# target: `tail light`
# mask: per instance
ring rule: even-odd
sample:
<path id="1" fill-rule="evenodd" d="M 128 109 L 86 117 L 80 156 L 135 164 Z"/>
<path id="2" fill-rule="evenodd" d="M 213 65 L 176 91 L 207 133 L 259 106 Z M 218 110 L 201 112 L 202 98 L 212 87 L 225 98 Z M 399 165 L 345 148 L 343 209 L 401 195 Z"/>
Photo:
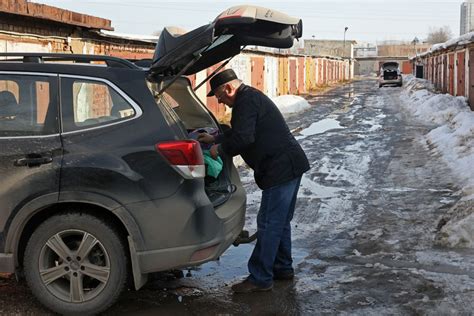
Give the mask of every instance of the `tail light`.
<path id="1" fill-rule="evenodd" d="M 199 142 L 192 140 L 182 140 L 178 141 L 172 141 L 159 143 L 155 145 L 157 151 L 161 153 L 175 170 L 186 179 L 203 178 L 205 177 L 205 170 L 203 154 Z"/>

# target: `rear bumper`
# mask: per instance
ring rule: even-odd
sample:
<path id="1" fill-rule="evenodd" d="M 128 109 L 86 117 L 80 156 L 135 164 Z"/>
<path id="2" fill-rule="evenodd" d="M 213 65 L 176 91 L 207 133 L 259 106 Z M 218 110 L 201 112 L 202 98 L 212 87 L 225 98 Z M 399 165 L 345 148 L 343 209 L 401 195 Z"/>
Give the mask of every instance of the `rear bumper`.
<path id="1" fill-rule="evenodd" d="M 402 84 L 402 78 L 398 79 L 387 80 L 383 79 L 379 81 L 379 85 L 392 84 L 400 84 L 398 85 Z"/>
<path id="2" fill-rule="evenodd" d="M 137 252 L 138 261 L 140 270 L 143 274 L 165 270 L 174 269 L 199 265 L 206 262 L 217 259 L 234 241 L 242 230 L 245 222 L 245 205 L 237 212 L 234 217 L 223 223 L 224 227 L 223 231 L 213 239 L 205 243 L 188 246 L 141 252 Z"/>
<path id="3" fill-rule="evenodd" d="M 15 267 L 13 254 L 10 254 L 0 253 L 0 272 L 5 273 L 14 273 L 15 271 Z"/>
<path id="4" fill-rule="evenodd" d="M 202 230 L 213 231 L 212 237 L 204 242 L 183 246 L 171 247 L 163 249 L 140 251 L 136 252 L 138 266 L 141 274 L 145 274 L 154 272 L 193 266 L 217 259 L 235 240 L 242 230 L 245 222 L 246 200 L 245 190 L 239 185 L 237 190 L 227 202 L 216 210 L 212 210 L 218 220 L 211 223 L 201 222 Z M 169 238 L 180 238 L 180 236 L 169 236 Z"/>

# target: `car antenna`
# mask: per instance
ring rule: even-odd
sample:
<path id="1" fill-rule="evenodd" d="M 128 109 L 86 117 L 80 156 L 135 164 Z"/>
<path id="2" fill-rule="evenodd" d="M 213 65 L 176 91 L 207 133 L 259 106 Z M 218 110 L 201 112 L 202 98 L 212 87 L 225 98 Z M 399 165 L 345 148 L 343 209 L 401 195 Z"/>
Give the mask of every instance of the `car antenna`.
<path id="1" fill-rule="evenodd" d="M 220 70 L 228 64 L 236 55 L 234 55 L 227 60 L 221 65 L 216 69 L 208 76 L 194 88 L 194 91 L 196 91 L 204 84 L 209 80 Z M 246 46 L 244 46 L 241 50 L 245 49 Z"/>

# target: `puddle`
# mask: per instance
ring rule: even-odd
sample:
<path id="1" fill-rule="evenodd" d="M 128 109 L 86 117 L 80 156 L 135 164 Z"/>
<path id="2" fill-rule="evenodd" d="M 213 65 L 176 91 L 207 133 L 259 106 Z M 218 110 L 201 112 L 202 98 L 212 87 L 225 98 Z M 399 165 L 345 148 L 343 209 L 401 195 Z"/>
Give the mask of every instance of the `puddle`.
<path id="1" fill-rule="evenodd" d="M 325 133 L 326 131 L 336 129 L 343 129 L 346 127 L 341 126 L 337 120 L 333 119 L 324 119 L 322 120 L 314 123 L 309 127 L 299 132 L 301 136 L 297 136 L 296 139 L 298 140 L 303 139 L 309 136 Z"/>
<path id="2" fill-rule="evenodd" d="M 193 277 L 197 279 L 206 279 L 202 284 L 211 287 L 222 286 L 222 284 L 228 284 L 232 282 L 248 275 L 247 262 L 255 245 L 253 244 L 244 244 L 237 247 L 232 246 L 222 255 L 218 261 L 209 262 L 199 267 L 197 267 L 191 272 Z"/>

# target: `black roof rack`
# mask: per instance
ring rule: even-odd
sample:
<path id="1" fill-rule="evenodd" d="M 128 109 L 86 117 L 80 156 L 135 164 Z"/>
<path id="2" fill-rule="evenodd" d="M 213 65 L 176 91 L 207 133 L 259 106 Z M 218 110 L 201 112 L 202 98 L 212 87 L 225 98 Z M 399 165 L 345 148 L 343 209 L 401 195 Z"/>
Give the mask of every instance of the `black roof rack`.
<path id="1" fill-rule="evenodd" d="M 129 61 L 121 58 L 111 56 L 99 55 L 72 54 L 50 53 L 4 53 L 0 52 L 0 58 L 0 62 L 13 62 L 36 63 L 42 63 L 52 61 L 52 62 L 61 61 L 72 61 L 78 63 L 90 63 L 94 61 L 103 61 L 109 67 L 125 68 L 134 69 L 139 69 L 141 68 Z M 2 59 L 1 57 L 19 57 L 15 58 Z"/>

